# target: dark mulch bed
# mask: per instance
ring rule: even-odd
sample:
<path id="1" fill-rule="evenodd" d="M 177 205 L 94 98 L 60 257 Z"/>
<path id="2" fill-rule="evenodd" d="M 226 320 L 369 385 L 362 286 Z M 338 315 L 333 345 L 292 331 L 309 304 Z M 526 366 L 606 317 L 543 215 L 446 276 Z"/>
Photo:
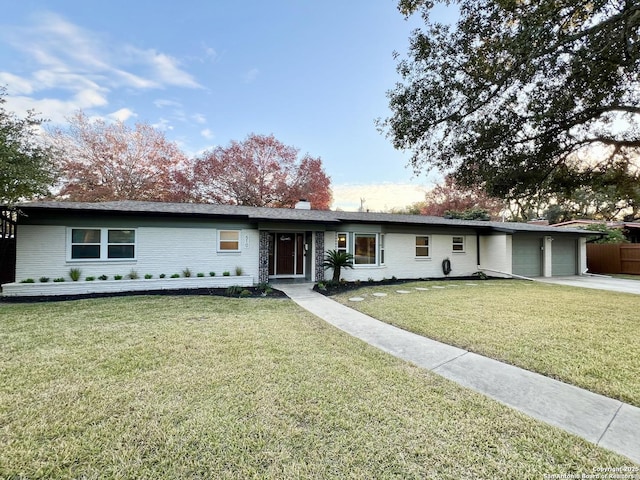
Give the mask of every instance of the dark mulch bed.
<path id="1" fill-rule="evenodd" d="M 268 295 L 264 295 L 262 290 L 256 287 L 243 287 L 240 291 L 248 291 L 249 294 L 234 293 L 234 294 L 229 293 L 227 288 L 209 288 L 158 290 L 100 293 L 69 295 L 45 296 L 27 296 L 5 297 L 0 296 L 0 302 L 11 303 L 24 303 L 51 302 L 75 300 L 94 298 L 123 297 L 121 296 L 146 296 L 150 295 L 157 296 L 191 296 L 198 295 L 219 296 L 249 298 L 286 298 L 285 294 L 279 290 L 273 289 Z"/>
<path id="2" fill-rule="evenodd" d="M 427 282 L 432 281 L 436 281 L 440 282 L 445 281 L 454 281 L 471 280 L 475 281 L 500 280 L 499 278 L 493 277 L 488 277 L 485 279 L 481 279 L 477 276 L 464 276 L 460 277 L 423 278 L 415 279 L 390 279 L 379 281 L 366 281 L 344 282 L 335 283 L 327 282 L 324 283 L 324 288 L 319 288 L 318 284 L 314 285 L 314 290 L 326 296 L 330 296 L 350 291 L 356 290 L 363 287 L 371 286 L 394 285 L 399 285 L 410 282 L 423 281 Z"/>

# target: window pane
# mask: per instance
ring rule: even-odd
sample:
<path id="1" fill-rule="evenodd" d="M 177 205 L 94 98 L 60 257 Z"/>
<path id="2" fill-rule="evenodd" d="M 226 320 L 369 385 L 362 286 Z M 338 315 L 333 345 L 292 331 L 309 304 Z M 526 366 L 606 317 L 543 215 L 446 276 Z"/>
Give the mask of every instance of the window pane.
<path id="1" fill-rule="evenodd" d="M 239 243 L 236 241 L 221 241 L 220 244 L 220 250 L 239 250 Z"/>
<path id="2" fill-rule="evenodd" d="M 416 237 L 416 246 L 429 246 L 429 237 L 423 236 L 418 236 L 420 237 Z"/>
<path id="3" fill-rule="evenodd" d="M 100 259 L 100 245 L 84 245 L 80 244 L 78 245 L 72 245 L 71 254 L 72 259 Z"/>
<path id="4" fill-rule="evenodd" d="M 120 245 L 114 244 L 116 245 L 108 245 L 108 258 L 134 258 L 134 245 Z"/>
<path id="5" fill-rule="evenodd" d="M 239 240 L 239 231 L 220 231 L 220 241 L 234 241 L 238 242 Z"/>
<path id="6" fill-rule="evenodd" d="M 375 264 L 376 260 L 376 235 L 360 235 L 356 234 L 355 239 L 355 264 Z"/>
<path id="7" fill-rule="evenodd" d="M 100 243 L 100 229 L 72 229 L 72 243 Z"/>
<path id="8" fill-rule="evenodd" d="M 341 234 L 338 234 L 338 240 L 337 245 L 338 249 L 342 250 L 346 250 L 347 248 L 347 235 L 343 233 L 339 233 Z"/>
<path id="9" fill-rule="evenodd" d="M 429 247 L 423 247 L 417 246 L 416 249 L 416 256 L 419 257 L 428 257 L 429 255 Z"/>
<path id="10" fill-rule="evenodd" d="M 108 243 L 135 243 L 135 230 L 108 230 Z"/>

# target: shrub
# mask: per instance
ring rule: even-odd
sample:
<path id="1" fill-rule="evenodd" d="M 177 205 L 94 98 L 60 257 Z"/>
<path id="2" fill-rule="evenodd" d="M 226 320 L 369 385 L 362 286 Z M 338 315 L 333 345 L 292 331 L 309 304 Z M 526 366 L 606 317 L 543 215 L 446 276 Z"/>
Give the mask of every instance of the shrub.
<path id="1" fill-rule="evenodd" d="M 154 276 L 151 274 L 145 274 L 144 277 L 146 279 L 150 279 Z"/>
<path id="2" fill-rule="evenodd" d="M 240 295 L 244 288 L 239 286 L 235 285 L 237 286 L 232 286 L 228 287 L 225 291 L 226 296 L 233 296 Z"/>
<path id="3" fill-rule="evenodd" d="M 127 276 L 129 279 L 136 280 L 134 279 L 139 279 L 139 275 L 136 270 L 132 269 Z"/>
<path id="4" fill-rule="evenodd" d="M 211 277 L 215 277 L 216 275 L 217 274 L 213 271 L 209 272 L 209 274 Z"/>
<path id="5" fill-rule="evenodd" d="M 172 274 L 170 278 L 180 278 L 180 274 L 176 273 Z"/>
<path id="6" fill-rule="evenodd" d="M 318 282 L 317 286 L 319 290 L 325 291 L 327 289 L 327 285 L 323 282 Z"/>
<path id="7" fill-rule="evenodd" d="M 87 276 L 85 279 L 85 281 L 94 281 L 95 279 L 95 277 L 93 276 Z"/>
<path id="8" fill-rule="evenodd" d="M 223 276 L 230 276 L 230 272 L 229 271 L 225 271 L 224 273 L 223 271 Z"/>
<path id="9" fill-rule="evenodd" d="M 104 275 L 100 275 L 98 278 L 99 280 L 103 280 L 103 281 L 108 279 L 109 278 L 108 276 L 103 274 Z"/>
<path id="10" fill-rule="evenodd" d="M 237 266 L 235 269 L 235 272 L 236 276 L 241 276 L 243 275 L 243 271 L 242 267 Z"/>
<path id="11" fill-rule="evenodd" d="M 197 277 L 200 277 L 201 278 L 205 276 L 205 274 L 200 272 L 198 274 L 197 272 Z"/>
<path id="12" fill-rule="evenodd" d="M 69 275 L 72 280 L 73 281 L 77 281 L 80 279 L 81 273 L 81 269 L 77 268 L 71 268 L 69 272 Z"/>
<path id="13" fill-rule="evenodd" d="M 182 271 L 183 276 L 187 278 L 192 276 L 192 273 L 189 268 L 187 268 Z"/>
<path id="14" fill-rule="evenodd" d="M 39 281 L 42 283 L 46 283 L 50 281 L 49 277 L 43 277 L 45 276 L 41 277 L 40 277 Z"/>
<path id="15" fill-rule="evenodd" d="M 65 282 L 65 279 L 62 277 L 57 278 L 53 279 L 53 282 L 59 283 L 61 282 Z"/>
<path id="16" fill-rule="evenodd" d="M 264 296 L 268 295 L 273 292 L 273 290 L 271 286 L 267 282 L 263 282 L 258 285 L 257 288 L 262 294 Z"/>
<path id="17" fill-rule="evenodd" d="M 35 283 L 35 280 L 31 278 L 28 278 L 23 280 L 19 283 Z"/>
<path id="18" fill-rule="evenodd" d="M 247 289 L 243 289 L 240 293 L 240 297 L 247 297 L 251 296 L 251 291 L 250 291 Z"/>
<path id="19" fill-rule="evenodd" d="M 353 262 L 354 258 L 351 253 L 334 250 L 329 250 L 326 254 L 323 264 L 324 269 L 333 269 L 333 276 L 332 280 L 335 282 L 339 281 L 342 268 L 353 268 Z"/>
<path id="20" fill-rule="evenodd" d="M 160 277 L 161 279 L 166 277 L 166 274 L 162 273 L 159 275 L 159 279 Z"/>
<path id="21" fill-rule="evenodd" d="M 123 276 L 121 275 L 114 275 L 114 280 L 122 280 L 123 278 Z"/>

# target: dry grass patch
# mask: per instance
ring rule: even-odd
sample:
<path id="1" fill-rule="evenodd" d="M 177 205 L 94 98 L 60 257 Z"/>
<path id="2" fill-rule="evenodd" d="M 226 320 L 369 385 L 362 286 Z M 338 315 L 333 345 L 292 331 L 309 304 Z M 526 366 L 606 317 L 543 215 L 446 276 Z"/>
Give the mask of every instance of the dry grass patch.
<path id="1" fill-rule="evenodd" d="M 358 289 L 358 295 L 365 296 L 366 301 L 355 303 L 347 301 L 353 293 L 333 297 L 362 312 L 415 333 L 516 365 L 640 407 L 640 335 L 638 337 L 640 297 L 636 295 L 519 281 L 477 281 L 475 287 L 462 282 L 419 282 L 401 285 L 403 289 L 413 289 L 412 295 L 394 294 L 396 287 Z M 386 292 L 388 296 L 379 298 L 371 294 L 375 292 Z M 417 291 L 414 287 L 427 287 L 428 291 Z M 434 289 L 433 286 L 447 286 L 443 289 Z"/>
<path id="2" fill-rule="evenodd" d="M 491 400 L 385 354 L 325 324 L 286 300 L 237 299 L 202 297 L 131 297 L 46 304 L 0 305 L 0 478 L 11 478 L 433 478 L 541 478 L 544 473 L 589 473 L 596 467 L 630 465 L 627 460 L 559 430 L 540 423 Z"/>

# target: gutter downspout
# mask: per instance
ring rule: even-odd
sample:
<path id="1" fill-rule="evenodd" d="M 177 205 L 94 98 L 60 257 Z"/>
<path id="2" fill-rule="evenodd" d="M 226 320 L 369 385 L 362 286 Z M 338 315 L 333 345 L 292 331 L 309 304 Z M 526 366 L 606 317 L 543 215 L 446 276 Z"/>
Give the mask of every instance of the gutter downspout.
<path id="1" fill-rule="evenodd" d="M 534 281 L 534 279 L 532 278 L 519 275 L 506 272 L 499 271 L 486 268 L 481 268 L 481 271 L 486 271 L 500 274 L 509 276 L 509 277 L 530 281 Z"/>

